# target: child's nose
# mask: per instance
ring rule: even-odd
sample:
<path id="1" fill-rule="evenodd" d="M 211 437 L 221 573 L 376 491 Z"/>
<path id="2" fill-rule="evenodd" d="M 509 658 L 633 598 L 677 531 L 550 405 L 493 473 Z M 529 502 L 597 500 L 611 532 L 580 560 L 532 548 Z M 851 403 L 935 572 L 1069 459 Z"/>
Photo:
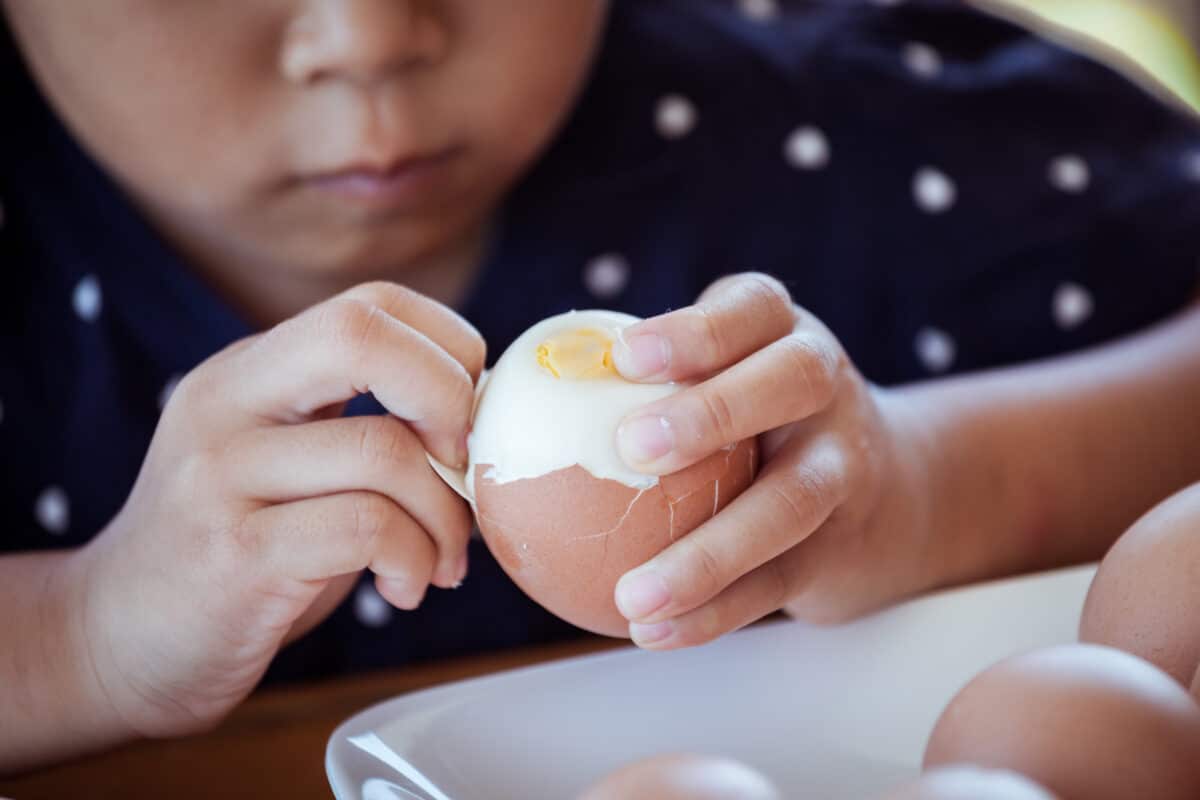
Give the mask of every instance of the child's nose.
<path id="1" fill-rule="evenodd" d="M 434 63 L 443 56 L 448 42 L 448 34 L 444 22 L 437 17 L 432 0 L 309 0 L 291 21 L 285 33 L 280 56 L 280 69 L 289 81 L 307 84 L 327 79 L 340 79 L 362 84 L 372 84 L 409 69 Z"/>

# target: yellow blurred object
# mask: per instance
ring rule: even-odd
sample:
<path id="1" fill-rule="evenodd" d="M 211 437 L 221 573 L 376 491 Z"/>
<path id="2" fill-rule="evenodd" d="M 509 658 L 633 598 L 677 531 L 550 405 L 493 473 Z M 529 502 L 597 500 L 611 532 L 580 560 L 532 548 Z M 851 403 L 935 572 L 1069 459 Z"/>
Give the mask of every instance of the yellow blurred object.
<path id="1" fill-rule="evenodd" d="M 1092 55 L 1132 74 L 1134 78 L 1149 79 L 1196 110 L 1200 110 L 1200 61 L 1195 44 L 1189 40 L 1182 27 L 1167 11 L 1149 0 L 976 0 L 976 4 L 985 9 L 1011 16 L 1013 11 L 1018 17 L 1031 14 L 1051 28 L 1067 34 L 1080 34 L 1101 46 L 1088 49 Z"/>

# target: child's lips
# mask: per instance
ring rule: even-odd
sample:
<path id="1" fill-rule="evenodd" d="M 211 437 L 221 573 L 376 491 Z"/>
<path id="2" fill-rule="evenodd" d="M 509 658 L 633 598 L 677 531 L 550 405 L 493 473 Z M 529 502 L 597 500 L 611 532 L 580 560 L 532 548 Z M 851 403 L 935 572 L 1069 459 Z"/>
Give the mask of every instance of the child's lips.
<path id="1" fill-rule="evenodd" d="M 383 166 L 363 162 L 331 171 L 316 173 L 306 178 L 304 183 L 341 201 L 383 210 L 402 211 L 420 206 L 440 195 L 447 183 L 449 168 L 460 152 L 459 148 L 452 147 L 427 155 L 402 159 Z"/>

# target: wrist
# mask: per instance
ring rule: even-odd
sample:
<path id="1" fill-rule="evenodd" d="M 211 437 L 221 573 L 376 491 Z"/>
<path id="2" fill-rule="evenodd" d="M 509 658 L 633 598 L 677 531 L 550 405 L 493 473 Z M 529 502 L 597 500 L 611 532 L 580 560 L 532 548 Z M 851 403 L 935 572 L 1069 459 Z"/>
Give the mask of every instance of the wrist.
<path id="1" fill-rule="evenodd" d="M 103 749 L 137 738 L 139 734 L 124 715 L 116 694 L 117 676 L 112 665 L 111 615 L 107 614 L 104 601 L 97 594 L 101 584 L 96 573 L 98 540 L 87 546 L 64 553 L 54 566 L 47 582 L 59 616 L 57 629 L 62 631 L 59 656 L 55 668 L 60 670 L 55 683 L 63 688 L 64 726 L 78 734 L 82 752 Z"/>

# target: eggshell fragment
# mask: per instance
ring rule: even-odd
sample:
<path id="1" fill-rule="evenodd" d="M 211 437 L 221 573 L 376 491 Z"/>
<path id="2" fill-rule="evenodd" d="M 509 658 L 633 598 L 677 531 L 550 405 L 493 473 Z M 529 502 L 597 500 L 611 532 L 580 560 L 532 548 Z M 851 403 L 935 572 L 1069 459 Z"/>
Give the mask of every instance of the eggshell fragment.
<path id="1" fill-rule="evenodd" d="M 1157 800 L 1182 800 L 1200 797 L 1200 708 L 1180 685 L 1148 662 L 1109 647 L 1079 644 L 1048 648 L 1005 660 L 978 675 L 950 703 L 937 722 L 924 756 L 926 767 L 963 763 L 1020 772 L 1065 799 L 1103 800 L 1151 797 Z"/>
<path id="2" fill-rule="evenodd" d="M 767 778 L 747 765 L 735 760 L 691 754 L 672 754 L 657 756 L 634 762 L 607 776 L 587 790 L 578 800 L 696 800 L 780 800 L 781 795 Z"/>
<path id="3" fill-rule="evenodd" d="M 598 479 L 577 464 L 536 478 L 496 483 L 487 478 L 489 464 L 477 469 L 474 489 L 480 532 L 500 564 L 522 590 L 557 616 L 586 629 L 610 636 L 628 636 L 628 621 L 619 613 L 614 600 L 615 585 L 623 573 L 645 562 L 721 510 L 753 480 L 758 452 L 754 440 L 745 440 L 732 449 L 723 450 L 682 471 L 661 478 L 653 487 L 637 489 L 611 479 Z"/>
<path id="4" fill-rule="evenodd" d="M 970 765 L 953 765 L 930 770 L 917 780 L 883 796 L 882 800 L 1058 800 L 1054 795 L 1028 778 L 1011 771 L 986 769 Z"/>
<path id="5" fill-rule="evenodd" d="M 1113 646 L 1144 658 L 1170 674 L 1184 686 L 1189 686 L 1200 662 L 1200 483 L 1171 497 L 1147 513 L 1121 537 L 1104 558 L 1089 591 L 1080 626 L 1080 640 Z"/>

